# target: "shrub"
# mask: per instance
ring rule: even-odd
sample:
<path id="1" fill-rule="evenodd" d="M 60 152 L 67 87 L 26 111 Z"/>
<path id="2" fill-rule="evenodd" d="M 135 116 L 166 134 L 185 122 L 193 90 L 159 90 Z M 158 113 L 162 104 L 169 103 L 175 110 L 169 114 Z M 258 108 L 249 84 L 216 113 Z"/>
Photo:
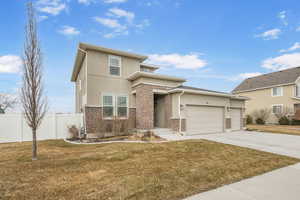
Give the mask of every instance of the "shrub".
<path id="1" fill-rule="evenodd" d="M 265 123 L 269 118 L 271 113 L 271 109 L 265 108 L 263 109 L 256 110 L 254 111 L 252 116 L 255 118 L 256 124 L 265 124 Z"/>
<path id="2" fill-rule="evenodd" d="M 253 119 L 251 115 L 247 115 L 246 118 L 246 124 L 253 124 Z"/>
<path id="3" fill-rule="evenodd" d="M 300 125 L 300 120 L 292 119 L 291 124 L 294 125 Z"/>
<path id="4" fill-rule="evenodd" d="M 68 130 L 70 135 L 69 139 L 74 139 L 74 140 L 79 138 L 79 130 L 75 125 L 73 125 L 69 127 L 68 126 Z"/>
<path id="5" fill-rule="evenodd" d="M 289 125 L 290 123 L 290 121 L 287 116 L 284 116 L 282 117 L 278 120 L 278 123 L 281 125 Z"/>
<path id="6" fill-rule="evenodd" d="M 265 120 L 264 120 L 261 118 L 256 118 L 256 121 L 255 119 L 256 124 L 263 125 L 265 124 Z"/>

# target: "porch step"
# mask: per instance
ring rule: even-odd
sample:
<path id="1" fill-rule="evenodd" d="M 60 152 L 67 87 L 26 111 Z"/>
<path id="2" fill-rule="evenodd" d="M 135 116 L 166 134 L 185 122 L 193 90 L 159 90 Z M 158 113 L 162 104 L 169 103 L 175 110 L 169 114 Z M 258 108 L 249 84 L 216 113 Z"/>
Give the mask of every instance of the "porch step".
<path id="1" fill-rule="evenodd" d="M 151 130 L 157 135 L 165 135 L 174 134 L 174 131 L 170 130 L 172 129 L 164 128 L 156 128 Z"/>

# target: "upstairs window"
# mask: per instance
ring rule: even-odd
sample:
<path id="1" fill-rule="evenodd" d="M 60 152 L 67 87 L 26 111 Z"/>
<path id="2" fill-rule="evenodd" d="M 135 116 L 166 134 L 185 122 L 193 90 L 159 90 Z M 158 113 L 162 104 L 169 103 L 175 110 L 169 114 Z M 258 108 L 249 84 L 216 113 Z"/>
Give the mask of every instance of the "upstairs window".
<path id="1" fill-rule="evenodd" d="M 120 76 L 121 72 L 121 57 L 115 56 L 111 56 L 110 54 L 109 59 L 109 67 L 110 75 L 119 76 Z"/>
<path id="2" fill-rule="evenodd" d="M 295 87 L 295 95 L 296 97 L 300 97 L 300 85 L 297 84 Z"/>
<path id="3" fill-rule="evenodd" d="M 281 87 L 276 87 L 272 88 L 272 96 L 276 97 L 277 96 L 283 96 L 283 88 Z"/>
<path id="4" fill-rule="evenodd" d="M 282 108 L 283 110 L 282 106 L 283 107 L 282 105 L 274 105 L 273 104 L 272 109 L 273 114 L 278 114 L 282 113 Z"/>

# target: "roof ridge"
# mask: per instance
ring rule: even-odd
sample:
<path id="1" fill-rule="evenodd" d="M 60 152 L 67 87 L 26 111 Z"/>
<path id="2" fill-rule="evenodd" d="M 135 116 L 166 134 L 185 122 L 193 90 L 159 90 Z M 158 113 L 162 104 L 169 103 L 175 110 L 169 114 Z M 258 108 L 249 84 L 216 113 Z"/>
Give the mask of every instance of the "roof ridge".
<path id="1" fill-rule="evenodd" d="M 262 76 L 270 75 L 275 73 L 279 73 L 287 71 L 298 68 L 300 68 L 300 66 L 296 67 L 294 67 L 281 70 L 272 72 L 266 73 L 259 75 L 251 77 L 250 77 L 244 80 L 255 78 Z"/>

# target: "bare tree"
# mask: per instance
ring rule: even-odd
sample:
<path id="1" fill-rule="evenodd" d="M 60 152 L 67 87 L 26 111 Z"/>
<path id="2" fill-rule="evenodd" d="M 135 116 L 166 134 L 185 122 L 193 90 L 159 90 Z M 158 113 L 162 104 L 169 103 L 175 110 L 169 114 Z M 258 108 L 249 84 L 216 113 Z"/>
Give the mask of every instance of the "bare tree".
<path id="1" fill-rule="evenodd" d="M 42 59 L 42 55 L 38 39 L 36 17 L 34 8 L 32 2 L 27 3 L 27 15 L 28 19 L 27 24 L 25 30 L 25 39 L 23 61 L 23 83 L 21 91 L 21 100 L 23 107 L 25 117 L 28 125 L 31 129 L 33 138 L 32 147 L 32 160 L 37 160 L 37 140 L 36 142 L 37 131 L 47 111 L 47 100 L 43 93 L 43 74 Z"/>
<path id="2" fill-rule="evenodd" d="M 265 123 L 269 118 L 271 114 L 271 109 L 267 108 L 263 108 L 265 109 L 259 109 L 254 111 L 253 114 L 252 114 L 256 121 L 258 119 L 262 120 L 263 123 Z"/>
<path id="3" fill-rule="evenodd" d="M 0 94 L 0 114 L 4 114 L 6 110 L 10 108 L 10 109 L 14 108 L 17 105 L 18 101 L 16 96 L 9 94 Z"/>

